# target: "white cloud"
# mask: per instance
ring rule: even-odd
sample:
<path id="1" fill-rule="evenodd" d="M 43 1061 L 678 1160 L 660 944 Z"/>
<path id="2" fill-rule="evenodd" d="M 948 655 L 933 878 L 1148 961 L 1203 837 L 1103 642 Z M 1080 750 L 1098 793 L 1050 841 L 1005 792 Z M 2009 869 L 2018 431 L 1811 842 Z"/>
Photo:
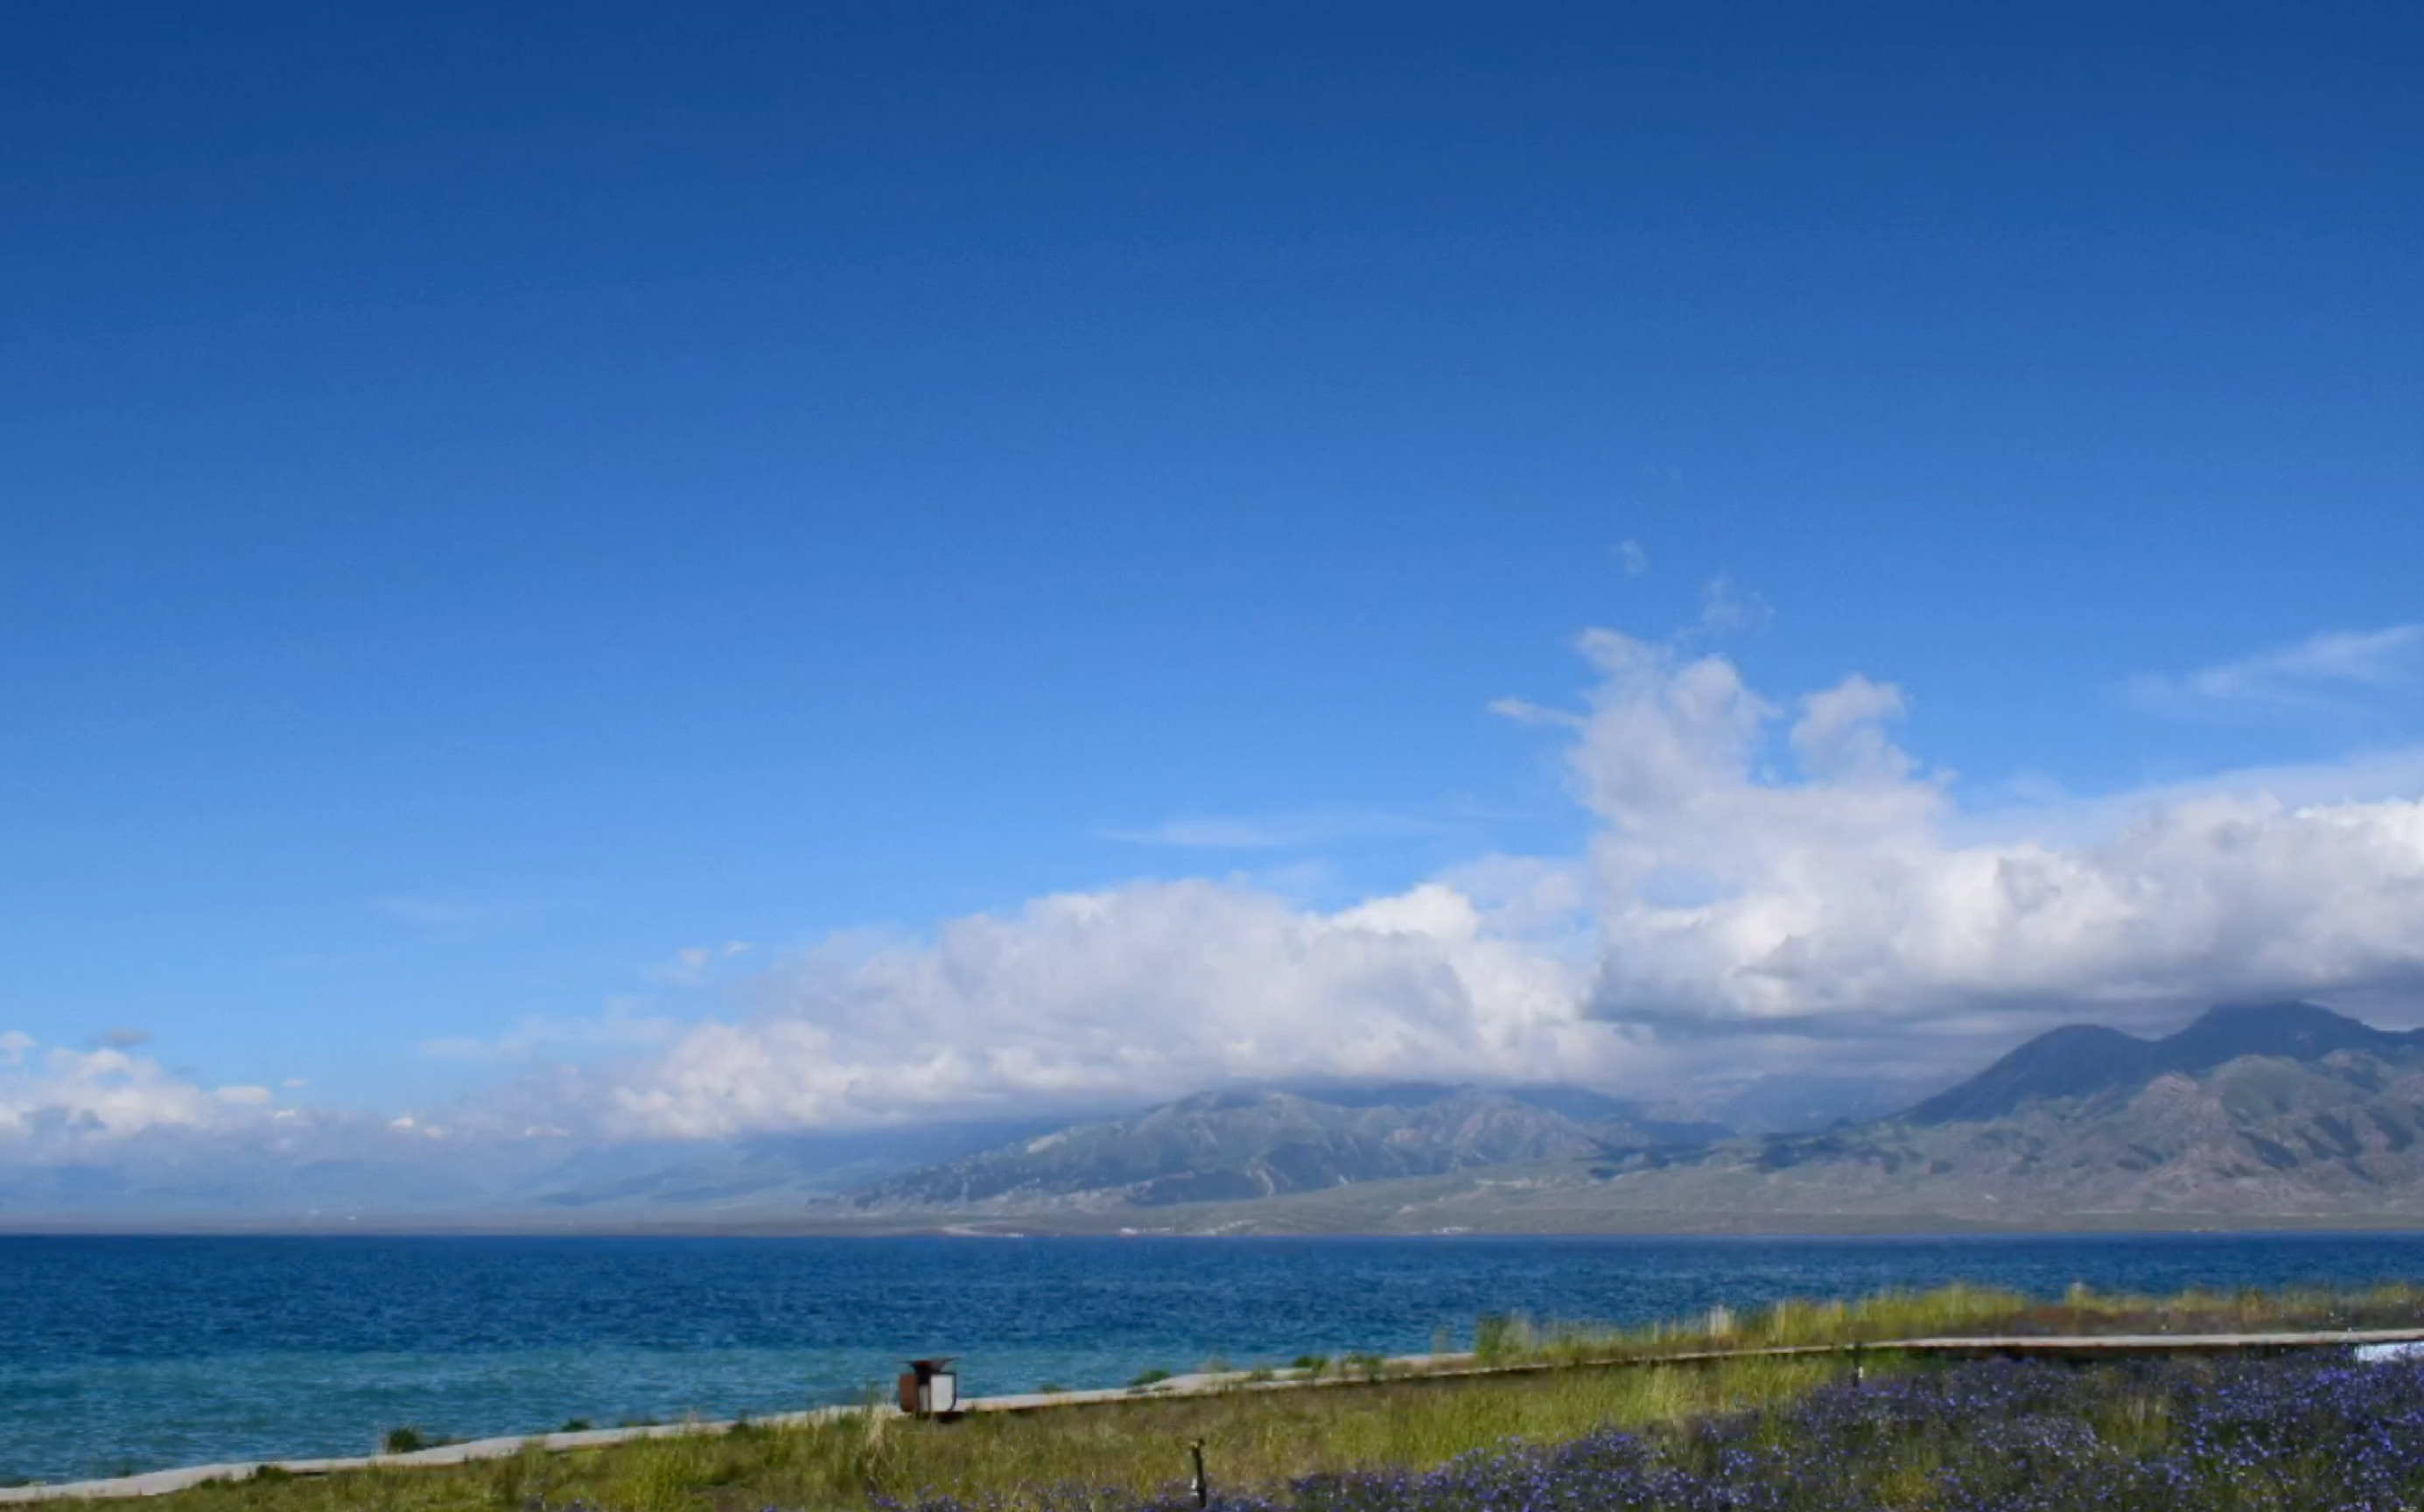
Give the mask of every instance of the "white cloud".
<path id="1" fill-rule="evenodd" d="M 38 1042 L 21 1031 L 0 1033 L 0 1141 L 34 1138 L 110 1139 L 158 1128 L 218 1131 L 251 1123 L 274 1101 L 263 1087 L 238 1084 L 210 1090 L 167 1071 L 155 1060 L 113 1046 L 85 1051 L 55 1046 L 36 1056 Z"/>
<path id="2" fill-rule="evenodd" d="M 1577 643 L 1596 677 L 1578 710 L 1508 702 L 1500 711 L 1564 734 L 1575 793 L 1597 823 L 1585 862 L 1494 857 L 1403 893 L 1322 915 L 1240 883 L 1136 883 L 946 923 L 930 941 L 836 942 L 753 981 L 758 1012 L 693 1026 L 661 1055 L 614 1070 L 589 1093 L 623 1131 L 694 1136 L 1042 1106 L 1142 1103 L 1215 1085 L 1317 1076 L 1571 1080 L 1653 1092 L 1761 1065 L 1974 1059 L 1978 1043 L 2093 1011 L 2119 1021 L 2220 1000 L 2424 985 L 2424 754 L 2215 779 L 2190 787 L 1973 816 L 1889 733 L 1907 706 L 1902 689 L 1858 676 L 1788 701 L 1762 696 L 1727 658 L 1593 630 Z"/>
<path id="3" fill-rule="evenodd" d="M 1010 915 L 965 917 L 946 925 L 931 942 L 812 951 L 761 984 L 768 1010 L 748 1022 L 706 1022 L 610 1093 L 614 1118 L 627 1131 L 680 1136 L 726 1135 L 758 1128 L 863 1122 L 918 1113 L 956 1116 L 1011 1106 L 1144 1103 L 1230 1081 L 1332 1076 L 1545 1077 L 1594 1068 L 1620 1041 L 1580 1018 L 1582 969 L 1507 934 L 1472 899 L 1441 883 L 1332 915 L 1305 913 L 1249 887 L 1187 881 L 1044 898 Z"/>
<path id="4" fill-rule="evenodd" d="M 1859 779 L 1894 780 L 1909 774 L 1910 759 L 1887 739 L 1882 725 L 1905 713 L 1906 701 L 1900 688 L 1874 683 L 1856 674 L 1832 689 L 1801 699 L 1802 716 L 1792 727 L 1789 738 L 1804 770 L 1815 777 L 1831 780 Z"/>
<path id="5" fill-rule="evenodd" d="M 1707 1027 L 1791 1026 L 1822 1033 L 1932 1023 L 1994 1027 L 2000 1016 L 2051 1005 L 2179 1003 L 2424 982 L 2424 803 L 2411 798 L 2292 804 L 2257 783 L 2208 785 L 2201 793 L 2101 804 L 2102 826 L 2065 840 L 2026 835 L 1965 843 L 1948 788 L 1890 741 L 1884 727 L 1904 707 L 1899 690 L 1857 676 L 1802 700 L 1787 737 L 1802 769 L 1796 780 L 1763 773 L 1768 737 L 1781 711 L 1745 686 L 1732 663 L 1596 631 L 1582 644 L 1602 675 L 1570 755 L 1578 791 L 1603 826 L 1591 847 L 1602 963 L 1595 1007 L 1608 1016 Z M 2038 813 L 2044 830 L 2064 830 L 2060 816 Z"/>
<path id="6" fill-rule="evenodd" d="M 1651 566 L 1646 549 L 1635 540 L 1627 539 L 1619 543 L 1615 550 L 1626 577 L 1637 578 L 1645 575 Z"/>
<path id="7" fill-rule="evenodd" d="M 1744 597 L 1718 582 L 1699 626 L 1666 644 L 1596 630 L 1579 638 L 1589 684 L 1575 708 L 1494 705 L 1564 744 L 1573 791 L 1593 826 L 1584 855 L 1482 858 L 1403 891 L 1320 913 L 1248 881 L 1136 882 L 946 922 L 923 939 L 840 937 L 734 978 L 738 941 L 686 949 L 658 973 L 722 992 L 729 1009 L 708 1021 L 679 1021 L 639 997 L 614 1001 L 597 1018 L 529 1018 L 494 1039 L 430 1042 L 429 1054 L 539 1064 L 570 1047 L 621 1058 L 520 1082 L 485 1105 L 382 1124 L 381 1138 L 454 1148 L 486 1129 L 687 1137 L 1145 1103 L 1217 1085 L 1316 1078 L 1556 1079 L 1660 1094 L 1781 1064 L 1868 1067 L 1930 1054 L 1954 1066 L 2051 1015 L 2115 1019 L 2279 995 L 2424 995 L 2424 751 L 2233 774 L 2161 789 L 1966 812 L 1950 779 L 1893 738 L 1909 701 L 1898 686 L 1856 675 L 1808 693 L 1762 695 L 1728 658 L 1694 649 L 1719 626 L 1749 623 Z M 51 1050 L 0 1032 L 0 1136 L 297 1127 L 264 1087 L 202 1088 L 120 1046 Z M 2244 689 L 2295 676 L 2356 683 L 2401 643 L 2351 648 L 2325 637 L 2206 687 Z M 1287 834 L 1280 820 L 1197 820 L 1226 829 L 1139 832 L 1160 844 L 1242 845 Z M 1294 816 L 1299 836 L 1340 816 Z"/>
<path id="8" fill-rule="evenodd" d="M 1578 716 L 1524 699 L 1510 696 L 1492 700 L 1486 706 L 1490 712 L 1522 724 L 1578 728 L 1581 722 Z"/>
<path id="9" fill-rule="evenodd" d="M 2410 623 L 2367 631 L 2329 630 L 2234 661 L 2210 666 L 2178 676 L 2146 676 L 2131 680 L 2127 691 L 2135 703 L 2157 711 L 2192 714 L 2312 710 L 2352 697 L 2412 689 L 2424 679 L 2424 625 Z"/>

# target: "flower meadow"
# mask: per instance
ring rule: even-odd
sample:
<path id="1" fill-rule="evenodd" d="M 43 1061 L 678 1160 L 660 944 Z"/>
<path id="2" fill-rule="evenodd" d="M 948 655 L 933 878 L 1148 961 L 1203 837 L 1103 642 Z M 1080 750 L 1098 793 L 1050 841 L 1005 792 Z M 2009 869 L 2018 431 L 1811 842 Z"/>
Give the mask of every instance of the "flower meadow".
<path id="1" fill-rule="evenodd" d="M 1771 1410 L 1737 1413 L 1641 1434 L 1609 1429 L 1549 1445 L 1512 1440 L 1426 1471 L 1371 1470 L 1309 1476 L 1279 1488 L 1214 1489 L 1212 1504 L 1228 1512 L 1587 1512 L 1633 1508 L 1675 1512 L 1858 1512 L 1940 1507 L 1948 1512 L 2069 1512 L 2073 1509 L 2410 1509 L 2424 1505 L 2424 1365 L 2351 1363 L 2344 1355 L 2080 1366 L 1996 1361 L 1840 1381 Z M 1180 1488 L 1147 1497 L 1070 1487 L 1018 1502 L 1060 1512 L 1179 1512 L 1197 1504 Z M 886 1512 L 984 1512 L 989 1504 L 936 1498 L 876 1504 Z"/>

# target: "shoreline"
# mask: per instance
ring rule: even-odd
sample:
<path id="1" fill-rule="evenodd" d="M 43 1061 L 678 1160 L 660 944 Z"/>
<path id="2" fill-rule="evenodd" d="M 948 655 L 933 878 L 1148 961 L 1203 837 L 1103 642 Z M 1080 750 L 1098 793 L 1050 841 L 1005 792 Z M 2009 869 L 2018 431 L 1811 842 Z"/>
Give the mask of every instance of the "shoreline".
<path id="1" fill-rule="evenodd" d="M 969 1398 L 953 1416 L 1024 1413 L 1255 1393 L 1349 1389 L 1577 1371 L 1716 1365 L 1737 1361 L 1892 1356 L 2105 1358 L 2127 1355 L 2258 1352 L 2424 1345 L 2424 1327 L 2411 1329 L 2169 1334 L 1932 1336 L 1872 1341 L 1692 1349 L 1571 1361 L 1538 1360 L 1486 1364 L 1472 1351 L 1386 1357 L 1368 1374 L 1276 1375 L 1250 1371 L 1199 1372 L 1168 1377 L 1150 1385 Z M 748 1419 L 710 1420 L 470 1440 L 396 1454 L 234 1462 L 168 1468 L 125 1476 L 0 1488 L 0 1504 L 137 1499 L 169 1494 L 214 1482 L 246 1482 L 264 1472 L 303 1477 L 387 1469 L 441 1468 L 513 1457 L 533 1450 L 559 1454 L 658 1439 L 721 1435 L 742 1426 L 797 1427 L 858 1417 L 887 1420 L 908 1418 L 896 1405 L 834 1405 Z"/>
<path id="2" fill-rule="evenodd" d="M 1819 1218 L 1798 1225 L 1770 1217 L 1764 1221 L 1557 1229 L 1460 1227 L 1429 1230 L 1250 1228 L 1228 1223 L 1201 1229 L 1168 1226 L 1057 1225 L 1029 1216 L 949 1215 L 913 1222 L 810 1223 L 752 1220 L 534 1226 L 523 1214 L 486 1221 L 470 1216 L 423 1220 L 391 1216 L 357 1220 L 125 1222 L 0 1219 L 0 1239 L 67 1238 L 221 1238 L 768 1239 L 961 1239 L 1003 1240 L 1101 1239 L 1456 1241 L 1634 1239 L 1682 1241 L 1865 1239 L 2233 1237 L 2299 1235 L 2424 1236 L 2424 1213 L 2343 1215 L 2072 1214 L 2046 1220 L 2000 1223 L 1918 1213 L 1867 1219 Z"/>

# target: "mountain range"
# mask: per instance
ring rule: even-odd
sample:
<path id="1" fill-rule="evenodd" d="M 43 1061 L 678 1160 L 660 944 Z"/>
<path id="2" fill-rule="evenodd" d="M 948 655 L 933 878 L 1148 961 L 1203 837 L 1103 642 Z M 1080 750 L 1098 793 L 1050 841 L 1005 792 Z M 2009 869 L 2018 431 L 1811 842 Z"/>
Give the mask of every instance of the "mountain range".
<path id="1" fill-rule="evenodd" d="M 1891 1116 L 1809 1133 L 1744 1138 L 1706 1125 L 1660 1123 L 1634 1106 L 1567 1090 L 1399 1089 L 1348 1104 L 1284 1091 L 1197 1096 L 1121 1120 L 1076 1125 L 869 1184 L 845 1202 L 853 1218 L 910 1226 L 948 1215 L 954 1226 L 1200 1232 L 1585 1232 L 2424 1222 L 2424 1031 L 2389 1032 L 2309 1003 L 2215 1008 L 2174 1034 L 2152 1040 L 2093 1025 L 2058 1028 L 2027 1042 L 1969 1079 Z"/>
<path id="2" fill-rule="evenodd" d="M 508 1141 L 474 1148 L 364 1128 L 297 1145 L 292 1154 L 153 1137 L 132 1141 L 106 1162 L 66 1158 L 0 1167 L 0 1228 L 297 1228 L 617 1232 L 1518 1233 L 1922 1231 L 1970 1229 L 2424 1225 L 2424 1031 L 2385 1031 L 2310 1003 L 2217 1008 L 2161 1039 L 2082 1024 L 2041 1034 L 1960 1083 L 1886 1114 L 1779 1132 L 1740 1132 L 1570 1087 L 1303 1086 L 1209 1091 L 1124 1116 L 1071 1123 L 1041 1119 L 614 1146 Z"/>
<path id="3" fill-rule="evenodd" d="M 861 1207 L 984 1206 L 1157 1207 L 1194 1202 L 1255 1200 L 1364 1183 L 1549 1160 L 1608 1156 L 1665 1145 L 1701 1143 L 1730 1132 L 1713 1124 L 1660 1122 L 1634 1106 L 1570 1087 L 1511 1090 L 1411 1086 L 1319 1094 L 1281 1090 L 1200 1094 L 1124 1119 L 1078 1125 L 882 1181 L 859 1194 Z"/>

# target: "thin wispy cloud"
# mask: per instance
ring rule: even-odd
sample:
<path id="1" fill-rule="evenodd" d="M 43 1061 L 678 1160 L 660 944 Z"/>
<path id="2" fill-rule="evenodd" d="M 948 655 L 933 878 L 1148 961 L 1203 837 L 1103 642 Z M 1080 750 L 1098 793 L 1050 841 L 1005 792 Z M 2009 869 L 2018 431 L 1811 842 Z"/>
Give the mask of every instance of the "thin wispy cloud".
<path id="1" fill-rule="evenodd" d="M 1578 728 L 1582 722 L 1581 716 L 1572 712 L 1519 697 L 1507 696 L 1490 701 L 1486 706 L 1489 712 L 1520 724 L 1537 726 Z"/>
<path id="2" fill-rule="evenodd" d="M 653 973 L 659 979 L 683 986 L 703 985 L 752 951 L 753 946 L 745 941 L 728 940 L 720 944 L 684 947 L 672 960 L 660 964 Z"/>
<path id="3" fill-rule="evenodd" d="M 2329 630 L 2241 659 L 2174 676 L 2147 675 L 2131 679 L 2124 691 L 2130 702 L 2152 711 L 2206 716 L 2321 709 L 2424 689 L 2424 624 L 2405 623 L 2371 630 Z"/>
<path id="4" fill-rule="evenodd" d="M 628 996 L 609 999 L 601 1012 L 594 1016 L 526 1015 L 505 1033 L 494 1037 L 443 1036 L 422 1041 L 417 1047 L 421 1054 L 437 1059 L 477 1062 L 518 1062 L 566 1052 L 635 1051 L 663 1046 L 677 1040 L 689 1026 L 688 1021 L 657 1012 L 647 998 Z"/>
<path id="5" fill-rule="evenodd" d="M 1357 840 L 1404 838 L 1438 833 L 1443 826 L 1435 820 L 1394 812 L 1371 810 L 1312 810 L 1256 816 L 1202 816 L 1172 818 L 1145 827 L 1105 830 L 1102 837 L 1126 843 L 1202 850 L 1290 850 Z"/>
<path id="6" fill-rule="evenodd" d="M 1755 590 L 1739 585 L 1729 576 L 1721 575 L 1710 580 L 1703 587 L 1699 615 L 1695 633 L 1712 638 L 1738 631 L 1762 629 L 1773 620 L 1773 610 L 1765 598 Z"/>
<path id="7" fill-rule="evenodd" d="M 1615 551 L 1625 576 L 1635 578 L 1644 576 L 1650 569 L 1650 560 L 1646 550 L 1637 541 L 1627 539 L 1618 543 Z"/>

